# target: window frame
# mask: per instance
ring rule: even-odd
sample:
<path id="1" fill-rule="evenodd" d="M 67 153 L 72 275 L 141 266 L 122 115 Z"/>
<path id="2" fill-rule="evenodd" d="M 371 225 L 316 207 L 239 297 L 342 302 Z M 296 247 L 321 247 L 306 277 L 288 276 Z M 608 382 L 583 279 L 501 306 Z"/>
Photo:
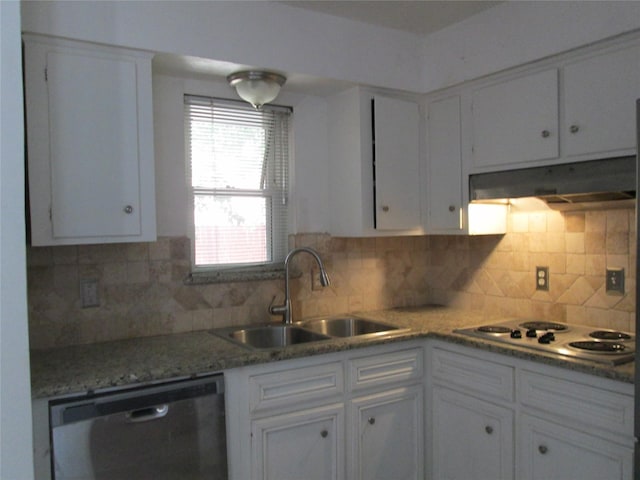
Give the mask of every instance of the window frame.
<path id="1" fill-rule="evenodd" d="M 250 112 L 256 111 L 245 102 L 218 97 L 189 94 L 185 93 L 183 99 L 186 179 L 189 201 L 189 216 L 190 264 L 191 273 L 186 280 L 187 283 L 207 283 L 231 280 L 251 280 L 261 278 L 279 278 L 283 268 L 284 258 L 288 250 L 288 240 L 292 215 L 290 200 L 291 195 L 292 157 L 292 129 L 293 107 L 265 105 L 261 111 L 283 112 L 288 115 L 286 129 L 273 134 L 285 138 L 280 140 L 286 150 L 284 161 L 279 162 L 274 159 L 268 160 L 265 184 L 272 185 L 270 181 L 278 177 L 275 169 L 280 169 L 280 182 L 276 182 L 277 188 L 247 189 L 230 189 L 194 187 L 190 151 L 191 146 L 189 118 L 188 116 L 189 98 L 211 103 L 211 109 L 217 104 Z M 265 207 L 267 256 L 271 255 L 271 261 L 260 262 L 196 265 L 196 250 L 195 199 L 197 195 L 248 197 L 265 198 Z M 279 198 L 283 203 L 284 214 L 274 215 L 274 204 Z M 266 145 L 265 152 L 271 147 Z"/>

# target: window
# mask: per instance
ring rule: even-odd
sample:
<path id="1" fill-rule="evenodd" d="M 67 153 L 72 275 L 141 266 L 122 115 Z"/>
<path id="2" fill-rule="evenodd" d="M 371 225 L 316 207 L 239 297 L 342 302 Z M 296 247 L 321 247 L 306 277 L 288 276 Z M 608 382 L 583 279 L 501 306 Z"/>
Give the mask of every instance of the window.
<path id="1" fill-rule="evenodd" d="M 190 172 L 194 226 L 192 237 L 193 262 L 195 270 L 233 268 L 282 262 L 287 250 L 289 131 L 290 109 L 264 106 L 262 110 L 256 110 L 244 103 L 205 97 L 185 95 L 185 121 L 187 156 Z"/>

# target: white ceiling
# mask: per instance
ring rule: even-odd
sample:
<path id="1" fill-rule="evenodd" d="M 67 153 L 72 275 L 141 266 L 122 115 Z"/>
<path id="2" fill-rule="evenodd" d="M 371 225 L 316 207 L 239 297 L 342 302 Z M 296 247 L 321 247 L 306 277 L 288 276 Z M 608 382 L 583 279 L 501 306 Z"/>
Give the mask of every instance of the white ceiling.
<path id="1" fill-rule="evenodd" d="M 503 2 L 497 1 L 480 0 L 470 1 L 448 0 L 373 0 L 369 1 L 351 0 L 292 0 L 279 2 L 294 7 L 311 10 L 366 23 L 396 29 L 415 34 L 426 35 L 463 20 L 484 10 Z"/>

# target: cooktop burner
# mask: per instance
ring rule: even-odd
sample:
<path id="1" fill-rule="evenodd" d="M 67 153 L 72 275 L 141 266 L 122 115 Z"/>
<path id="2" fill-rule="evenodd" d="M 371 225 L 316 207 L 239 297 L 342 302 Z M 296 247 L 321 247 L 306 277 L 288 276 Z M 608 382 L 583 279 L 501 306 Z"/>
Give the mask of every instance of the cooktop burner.
<path id="1" fill-rule="evenodd" d="M 598 330 L 589 333 L 589 336 L 595 339 L 606 340 L 617 340 L 624 341 L 633 339 L 631 335 L 623 332 L 615 331 Z"/>
<path id="2" fill-rule="evenodd" d="M 542 330 L 549 331 L 564 331 L 568 329 L 568 325 L 553 322 L 541 321 L 528 321 L 519 325 L 523 328 L 528 329 Z"/>
<path id="3" fill-rule="evenodd" d="M 498 322 L 464 329 L 454 330 L 454 332 L 523 348 L 541 351 L 557 355 L 613 365 L 617 365 L 633 361 L 635 353 L 635 335 L 625 332 L 602 329 L 595 330 L 593 327 L 532 319 L 508 319 Z"/>
<path id="4" fill-rule="evenodd" d="M 489 333 L 497 333 L 499 334 L 504 333 L 508 333 L 512 330 L 509 328 L 504 326 L 500 326 L 496 325 L 497 326 L 489 325 L 485 325 L 477 328 L 478 332 Z"/>
<path id="5" fill-rule="evenodd" d="M 612 353 L 616 354 L 625 351 L 627 347 L 621 343 L 611 342 L 587 341 L 578 341 L 574 342 L 570 342 L 568 345 L 573 348 L 576 348 L 582 350 L 600 353 Z"/>

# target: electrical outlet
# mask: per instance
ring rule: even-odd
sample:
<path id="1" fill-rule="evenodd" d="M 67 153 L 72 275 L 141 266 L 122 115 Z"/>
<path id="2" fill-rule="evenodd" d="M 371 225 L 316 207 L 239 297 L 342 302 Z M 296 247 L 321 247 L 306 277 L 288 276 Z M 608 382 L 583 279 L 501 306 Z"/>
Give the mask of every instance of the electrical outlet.
<path id="1" fill-rule="evenodd" d="M 536 290 L 545 291 L 549 291 L 549 267 L 536 266 Z"/>
<path id="2" fill-rule="evenodd" d="M 616 295 L 623 295 L 625 290 L 624 285 L 625 276 L 624 273 L 624 268 L 606 268 L 606 290 L 607 294 Z"/>
<path id="3" fill-rule="evenodd" d="M 96 307 L 100 306 L 98 290 L 98 279 L 81 279 L 80 282 L 80 296 L 81 304 L 82 308 Z"/>

